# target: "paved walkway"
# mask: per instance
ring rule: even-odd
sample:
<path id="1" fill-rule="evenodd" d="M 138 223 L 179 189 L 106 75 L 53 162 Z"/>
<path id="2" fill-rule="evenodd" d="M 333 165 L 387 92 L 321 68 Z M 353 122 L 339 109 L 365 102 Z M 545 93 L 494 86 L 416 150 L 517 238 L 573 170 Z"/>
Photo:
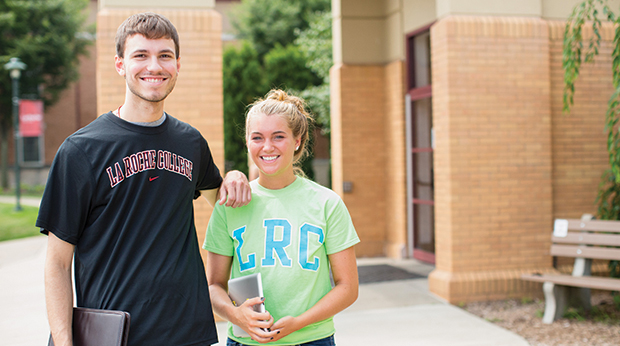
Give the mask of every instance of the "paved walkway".
<path id="1" fill-rule="evenodd" d="M 32 206 L 39 207 L 40 203 L 40 198 L 30 197 L 20 196 L 20 205 L 25 206 Z M 0 203 L 15 204 L 16 204 L 16 196 L 13 196 L 3 195 L 1 196 L 0 197 Z"/>
<path id="2" fill-rule="evenodd" d="M 383 345 L 474 346 L 528 346 L 527 342 L 521 337 L 454 306 L 446 303 L 429 293 L 427 278 L 361 284 L 359 299 L 349 308 L 335 317 L 337 346 Z M 46 346 L 49 334 L 44 301 L 43 273 L 46 245 L 46 236 L 36 236 L 31 238 L 0 242 L 0 344 L 10 346 Z M 397 261 L 386 259 L 360 259 L 360 265 L 386 264 L 425 276 L 433 267 L 413 260 Z M 226 323 L 217 323 L 220 339 L 225 340 Z M 219 342 L 218 346 L 223 346 L 226 342 Z"/>

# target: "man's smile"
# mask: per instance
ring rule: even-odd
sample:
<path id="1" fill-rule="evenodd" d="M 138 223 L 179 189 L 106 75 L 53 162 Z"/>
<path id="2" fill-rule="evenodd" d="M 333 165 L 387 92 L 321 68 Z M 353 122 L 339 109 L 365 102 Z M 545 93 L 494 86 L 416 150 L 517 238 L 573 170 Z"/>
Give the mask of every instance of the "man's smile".
<path id="1" fill-rule="evenodd" d="M 146 82 L 153 83 L 159 83 L 164 81 L 168 79 L 165 77 L 157 77 L 149 76 L 147 77 L 140 77 L 140 79 Z"/>

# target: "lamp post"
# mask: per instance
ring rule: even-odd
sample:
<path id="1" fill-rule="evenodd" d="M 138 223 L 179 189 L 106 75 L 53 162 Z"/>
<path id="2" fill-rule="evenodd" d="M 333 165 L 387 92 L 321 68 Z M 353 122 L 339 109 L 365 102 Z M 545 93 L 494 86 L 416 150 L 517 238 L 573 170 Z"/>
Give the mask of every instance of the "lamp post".
<path id="1" fill-rule="evenodd" d="M 22 70 L 26 69 L 26 65 L 17 57 L 12 57 L 8 63 L 4 65 L 5 69 L 10 71 L 10 76 L 12 80 L 12 84 L 13 94 L 12 98 L 14 138 L 15 156 L 15 162 L 16 198 L 16 204 L 15 211 L 21 211 L 22 209 L 20 203 L 20 176 L 19 153 L 19 116 L 19 81 Z"/>

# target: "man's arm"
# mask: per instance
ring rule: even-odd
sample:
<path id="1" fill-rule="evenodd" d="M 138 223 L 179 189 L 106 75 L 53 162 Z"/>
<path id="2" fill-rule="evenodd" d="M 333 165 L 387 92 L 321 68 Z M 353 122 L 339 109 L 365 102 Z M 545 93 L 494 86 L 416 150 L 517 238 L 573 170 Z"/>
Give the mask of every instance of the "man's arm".
<path id="1" fill-rule="evenodd" d="M 45 290 L 46 304 L 50 328 L 55 346 L 72 346 L 72 326 L 73 294 L 71 274 L 71 267 L 75 246 L 60 239 L 50 232 L 48 238 L 48 242 L 44 273 L 45 275 Z"/>
<path id="2" fill-rule="evenodd" d="M 201 191 L 203 196 L 204 196 L 213 208 L 218 201 L 221 206 L 226 202 L 226 206 L 231 206 L 234 208 L 247 205 L 251 200 L 251 191 L 247 177 L 240 171 L 233 170 L 228 172 L 225 176 L 220 187 L 215 189 L 205 190 Z"/>

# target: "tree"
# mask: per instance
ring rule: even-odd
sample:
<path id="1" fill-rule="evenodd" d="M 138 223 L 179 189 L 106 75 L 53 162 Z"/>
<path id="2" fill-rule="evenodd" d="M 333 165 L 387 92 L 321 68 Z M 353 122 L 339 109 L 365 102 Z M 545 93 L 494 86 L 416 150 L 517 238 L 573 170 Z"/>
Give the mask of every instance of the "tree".
<path id="1" fill-rule="evenodd" d="M 20 89 L 22 95 L 43 99 L 46 107 L 58 101 L 61 92 L 78 78 L 79 56 L 86 54 L 86 48 L 90 40 L 81 35 L 86 17 L 84 11 L 88 4 L 88 0 L 0 0 L 0 64 L 4 65 L 12 57 L 19 57 L 27 66 L 20 79 Z M 6 189 L 8 185 L 6 170 L 8 133 L 11 127 L 12 109 L 12 93 L 10 77 L 7 71 L 1 71 L 0 76 L 0 138 L 2 142 L 2 187 Z"/>
<path id="2" fill-rule="evenodd" d="M 321 84 L 322 79 L 313 72 L 307 65 L 307 59 L 303 52 L 296 46 L 292 44 L 282 47 L 279 43 L 267 53 L 264 58 L 264 69 L 267 86 L 270 88 L 277 88 L 293 90 L 303 90 L 307 88 Z"/>
<path id="3" fill-rule="evenodd" d="M 302 47 L 296 42 L 297 38 L 312 27 L 312 23 L 318 20 L 318 13 L 330 12 L 331 0 L 243 0 L 233 13 L 232 18 L 233 26 L 237 29 L 238 36 L 250 44 L 256 52 L 256 60 L 260 66 L 264 89 L 245 95 L 228 95 L 229 93 L 252 92 L 248 90 L 238 90 L 224 86 L 224 98 L 232 100 L 234 96 L 246 106 L 255 99 L 262 96 L 271 88 L 281 88 L 305 98 L 311 111 L 321 110 L 324 118 L 329 116 L 329 86 L 325 84 L 331 62 L 324 73 L 317 72 L 309 58 L 308 49 L 312 49 L 314 42 L 302 41 L 304 44 L 309 43 L 308 47 Z M 238 138 L 230 138 L 234 133 L 225 131 L 225 149 L 227 162 L 237 161 L 246 156 L 245 147 L 239 143 L 233 144 Z M 302 161 L 301 167 L 309 178 L 314 178 L 311 154 Z M 331 61 L 331 18 L 328 13 L 329 50 L 326 54 Z M 231 116 L 225 116 L 225 128 L 232 128 L 236 127 Z M 239 83 L 254 83 L 257 77 L 253 81 L 238 79 Z M 244 78 L 240 72 L 237 78 Z M 224 60 L 224 70 L 228 69 Z M 249 68 L 255 65 L 244 64 Z M 239 116 L 245 114 L 237 111 Z"/>
<path id="4" fill-rule="evenodd" d="M 322 86 L 323 78 L 314 72 L 310 67 L 308 63 L 308 59 L 298 45 L 290 44 L 285 47 L 276 44 L 265 56 L 264 60 L 265 70 L 264 68 L 267 85 L 271 88 L 278 88 L 283 89 L 306 100 L 308 108 L 312 114 L 316 117 L 314 103 L 310 103 L 316 100 L 315 93 L 315 89 Z M 308 154 L 301 161 L 299 165 L 309 179 L 314 179 L 315 175 L 312 165 L 314 154 L 312 150 L 314 139 L 314 133 L 309 130 L 309 140 L 306 146 Z"/>
<path id="5" fill-rule="evenodd" d="M 612 60 L 612 80 L 614 91 L 608 102 L 608 108 L 606 114 L 607 147 L 610 167 L 603 174 L 596 200 L 598 207 L 597 213 L 599 218 L 605 220 L 620 220 L 620 137 L 618 125 L 620 113 L 620 20 L 608 6 L 607 0 L 586 0 L 575 7 L 566 24 L 563 45 L 563 67 L 565 72 L 564 79 L 565 84 L 563 106 L 565 112 L 569 111 L 572 104 L 576 81 L 579 75 L 582 62 L 592 62 L 595 56 L 599 54 L 600 41 L 601 15 L 603 19 L 613 23 L 616 29 L 613 41 Z M 584 48 L 583 27 L 587 23 L 592 25 L 593 36 L 589 38 L 585 52 Z M 609 266 L 611 276 L 620 277 L 620 263 L 616 261 L 610 261 Z"/>
<path id="6" fill-rule="evenodd" d="M 332 24 L 330 11 L 324 11 L 322 12 L 315 12 L 309 15 L 308 28 L 302 30 L 297 28 L 296 35 L 295 44 L 306 57 L 308 67 L 326 82 L 328 82 L 330 69 L 333 64 L 332 51 Z"/>
<path id="7" fill-rule="evenodd" d="M 320 127 L 324 135 L 330 133 L 330 101 L 329 70 L 333 64 L 332 51 L 332 39 L 331 30 L 332 24 L 330 11 L 324 12 L 316 12 L 310 16 L 308 28 L 299 32 L 295 44 L 306 57 L 307 65 L 311 70 L 323 80 L 322 84 L 307 88 L 301 92 L 300 96 L 306 100 Z"/>
<path id="8" fill-rule="evenodd" d="M 303 30 L 308 27 L 310 16 L 316 11 L 329 11 L 331 7 L 331 0 L 244 0 L 233 12 L 231 19 L 233 27 L 237 30 L 239 38 L 251 41 L 261 58 L 278 43 L 283 47 L 294 41 L 296 37 L 296 29 Z"/>
<path id="9" fill-rule="evenodd" d="M 224 126 L 225 148 L 226 171 L 235 169 L 248 174 L 247 152 L 245 148 L 245 136 L 244 132 L 246 107 L 254 101 L 257 96 L 266 93 L 257 53 L 247 41 L 238 49 L 232 46 L 225 49 L 223 56 L 224 110 Z"/>

